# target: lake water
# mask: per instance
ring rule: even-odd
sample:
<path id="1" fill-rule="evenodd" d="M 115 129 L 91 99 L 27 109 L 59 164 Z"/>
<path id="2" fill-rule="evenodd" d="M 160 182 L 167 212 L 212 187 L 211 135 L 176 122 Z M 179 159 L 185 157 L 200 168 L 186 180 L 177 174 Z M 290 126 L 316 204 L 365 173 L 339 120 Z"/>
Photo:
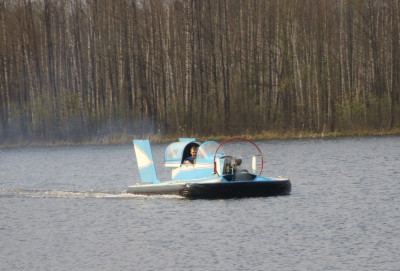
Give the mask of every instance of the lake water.
<path id="1" fill-rule="evenodd" d="M 289 177 L 292 182 L 292 195 L 278 197 L 218 200 L 188 200 L 173 196 L 136 196 L 124 193 L 127 187 L 140 181 L 132 145 L 59 147 L 31 147 L 0 149 L 0 270 L 400 270 L 400 136 L 381 137 L 257 141 L 265 159 L 263 175 Z M 170 171 L 162 166 L 165 144 L 152 144 L 159 180 L 170 180 Z"/>

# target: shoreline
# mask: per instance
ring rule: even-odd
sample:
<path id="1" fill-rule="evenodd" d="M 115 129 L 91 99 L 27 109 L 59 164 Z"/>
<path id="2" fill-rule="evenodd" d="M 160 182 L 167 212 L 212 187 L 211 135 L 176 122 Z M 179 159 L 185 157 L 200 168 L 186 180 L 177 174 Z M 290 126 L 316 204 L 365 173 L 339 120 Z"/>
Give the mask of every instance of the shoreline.
<path id="1" fill-rule="evenodd" d="M 380 136 L 393 136 L 400 135 L 400 127 L 387 130 L 383 129 L 379 131 L 375 130 L 351 131 L 322 133 L 308 132 L 289 132 L 283 133 L 267 132 L 263 132 L 256 134 L 217 135 L 207 136 L 194 135 L 190 136 L 183 135 L 179 136 L 178 135 L 174 136 L 170 135 L 166 136 L 158 135 L 146 135 L 140 136 L 136 135 L 118 134 L 109 135 L 102 138 L 97 138 L 89 140 L 83 140 L 80 142 L 56 141 L 52 142 L 48 142 L 37 140 L 4 143 L 0 145 L 0 149 L 7 148 L 32 147 L 45 147 L 68 146 L 79 146 L 102 145 L 110 145 L 131 144 L 133 139 L 136 138 L 148 139 L 153 143 L 162 143 L 175 142 L 180 137 L 193 137 L 200 141 L 213 140 L 218 141 L 222 141 L 228 138 L 235 137 L 242 137 L 254 140 L 282 140 L 305 139 L 327 139 L 332 138 L 355 137 Z"/>

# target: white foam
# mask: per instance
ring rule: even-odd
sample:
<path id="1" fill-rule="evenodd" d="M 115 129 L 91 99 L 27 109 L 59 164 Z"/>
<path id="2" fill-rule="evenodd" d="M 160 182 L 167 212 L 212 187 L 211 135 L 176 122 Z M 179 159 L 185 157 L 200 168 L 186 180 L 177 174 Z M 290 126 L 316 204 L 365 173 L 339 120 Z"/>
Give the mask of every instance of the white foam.
<path id="1" fill-rule="evenodd" d="M 17 197 L 40 198 L 120 198 L 162 198 L 181 199 L 182 197 L 175 195 L 139 195 L 130 193 L 126 193 L 126 191 L 73 191 L 51 190 L 29 190 L 16 188 L 11 190 L 1 189 L 0 196 Z"/>

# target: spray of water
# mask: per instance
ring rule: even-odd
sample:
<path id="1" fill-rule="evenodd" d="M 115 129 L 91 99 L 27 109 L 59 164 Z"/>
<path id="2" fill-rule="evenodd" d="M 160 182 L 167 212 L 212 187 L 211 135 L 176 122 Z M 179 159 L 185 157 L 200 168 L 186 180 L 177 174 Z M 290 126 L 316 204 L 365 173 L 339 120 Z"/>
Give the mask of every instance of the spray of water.
<path id="1" fill-rule="evenodd" d="M 79 198 L 106 198 L 110 199 L 139 198 L 161 198 L 182 199 L 182 197 L 175 195 L 150 195 L 152 196 L 144 195 L 137 195 L 129 193 L 126 193 L 126 191 L 72 191 L 50 190 L 33 190 L 21 189 L 17 188 L 15 189 L 5 190 L 1 190 L 0 196 L 5 197 L 12 197 L 35 198 L 72 198 L 70 199 Z"/>

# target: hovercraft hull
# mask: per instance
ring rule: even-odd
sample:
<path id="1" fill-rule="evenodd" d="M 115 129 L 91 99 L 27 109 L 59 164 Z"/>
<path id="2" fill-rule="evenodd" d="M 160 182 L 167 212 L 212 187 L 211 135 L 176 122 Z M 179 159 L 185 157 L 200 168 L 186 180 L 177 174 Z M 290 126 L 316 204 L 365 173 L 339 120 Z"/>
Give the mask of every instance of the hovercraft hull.
<path id="1" fill-rule="evenodd" d="M 141 185 L 129 186 L 127 190 L 127 193 L 137 194 L 144 195 L 164 195 L 162 194 L 169 195 L 180 195 L 185 185 L 184 183 L 169 183 L 165 184 L 151 184 Z"/>
<path id="2" fill-rule="evenodd" d="M 272 196 L 289 195 L 291 191 L 291 185 L 290 180 L 275 180 L 271 181 L 239 181 L 210 183 L 179 183 L 155 184 L 129 186 L 127 192 L 129 193 L 147 195 L 179 195 L 188 199 L 224 199 L 233 198 L 256 197 L 265 197 Z"/>
<path id="3" fill-rule="evenodd" d="M 289 180 L 276 180 L 278 181 L 244 182 L 212 183 L 193 183 L 185 185 L 181 192 L 181 196 L 190 199 L 222 199 L 233 198 L 256 197 L 263 197 L 285 195 L 289 195 L 291 191 L 291 184 Z"/>

